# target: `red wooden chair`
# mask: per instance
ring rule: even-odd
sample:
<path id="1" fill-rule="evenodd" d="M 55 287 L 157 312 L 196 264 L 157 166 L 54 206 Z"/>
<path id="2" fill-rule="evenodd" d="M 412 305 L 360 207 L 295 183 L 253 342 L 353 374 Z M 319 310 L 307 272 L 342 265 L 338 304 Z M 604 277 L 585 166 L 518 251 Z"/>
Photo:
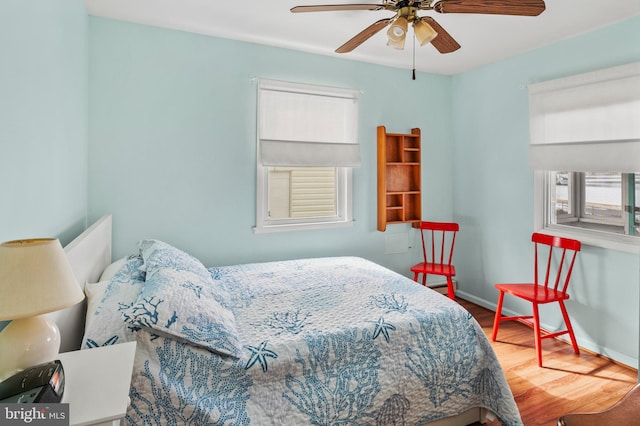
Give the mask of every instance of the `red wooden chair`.
<path id="1" fill-rule="evenodd" d="M 538 366 L 542 367 L 542 360 L 541 339 L 552 338 L 565 334 L 569 335 L 575 354 L 579 354 L 579 350 L 564 302 L 569 298 L 567 291 L 576 257 L 581 248 L 581 243 L 576 240 L 537 233 L 533 233 L 532 238 L 534 245 L 534 283 L 495 284 L 495 288 L 500 291 L 493 328 L 492 341 L 496 340 L 499 326 L 502 321 L 516 320 L 532 327 L 534 331 Z M 541 329 L 538 306 L 555 302 L 559 304 L 566 327 L 566 330 L 551 333 Z M 533 306 L 533 315 L 523 316 L 502 317 L 501 313 L 505 293 L 530 301 Z M 544 281 L 539 282 L 539 270 L 545 266 Z M 545 245 L 549 256 L 539 256 L 539 251 L 544 251 Z"/>
<path id="2" fill-rule="evenodd" d="M 414 281 L 419 282 L 419 276 L 422 275 L 421 285 L 426 285 L 427 279 L 427 275 L 437 275 L 446 277 L 448 292 L 448 297 L 453 300 L 455 297 L 452 277 L 456 275 L 455 267 L 452 262 L 456 236 L 460 226 L 456 223 L 446 222 L 436 222 L 421 221 L 413 225 L 420 229 L 422 242 L 423 256 L 423 262 L 413 265 L 410 270 L 414 273 Z"/>

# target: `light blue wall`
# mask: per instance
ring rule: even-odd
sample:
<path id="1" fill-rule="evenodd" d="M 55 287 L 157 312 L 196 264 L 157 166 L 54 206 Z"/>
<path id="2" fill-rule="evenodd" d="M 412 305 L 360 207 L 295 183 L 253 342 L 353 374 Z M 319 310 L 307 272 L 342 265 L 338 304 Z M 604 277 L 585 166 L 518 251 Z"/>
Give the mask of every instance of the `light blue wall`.
<path id="1" fill-rule="evenodd" d="M 533 254 L 530 239 L 533 229 L 533 175 L 528 163 L 528 84 L 623 64 L 640 60 L 640 17 L 521 55 L 453 78 L 454 165 L 454 218 L 460 222 L 462 231 L 456 255 L 460 286 L 465 296 L 494 309 L 497 297 L 493 284 L 497 282 L 514 282 L 531 279 Z M 585 246 L 581 254 L 571 289 L 571 299 L 567 304 L 580 345 L 637 367 L 639 324 L 639 259 L 637 255 Z M 546 325 L 553 329 L 562 323 L 556 309 L 541 310 Z M 521 313 L 530 312 L 530 306 L 507 297 L 504 307 Z"/>
<path id="2" fill-rule="evenodd" d="M 384 124 L 389 132 L 409 132 L 412 127 L 422 128 L 424 156 L 425 213 L 434 217 L 451 218 L 452 147 L 450 99 L 451 77 L 419 73 L 413 82 L 410 70 L 401 70 L 252 44 L 90 17 L 91 50 L 90 59 L 90 126 L 89 217 L 94 218 L 109 212 L 114 214 L 115 256 L 121 256 L 135 251 L 137 241 L 144 238 L 159 238 L 189 251 L 209 266 L 302 257 L 345 255 L 363 256 L 406 274 L 412 259 L 410 253 L 384 255 L 385 233 L 376 231 L 376 126 Z M 256 187 L 256 78 L 264 78 L 360 89 L 359 126 L 362 166 L 354 171 L 354 226 L 335 230 L 289 232 L 273 234 L 254 234 Z M 399 224 L 387 232 L 409 232 L 411 227 Z"/>
<path id="3" fill-rule="evenodd" d="M 81 0 L 3 0 L 0 5 L 0 241 L 39 237 L 56 237 L 65 245 L 85 228 L 86 221 L 87 185 L 87 103 L 88 97 L 87 60 L 87 16 Z M 0 321 L 0 331 L 9 322 Z"/>
<path id="4" fill-rule="evenodd" d="M 82 231 L 86 222 L 87 186 L 87 159 L 88 45 L 87 15 L 81 0 L 3 0 L 0 4 L 0 235 L 0 241 L 34 237 L 58 237 L 64 245 Z"/>

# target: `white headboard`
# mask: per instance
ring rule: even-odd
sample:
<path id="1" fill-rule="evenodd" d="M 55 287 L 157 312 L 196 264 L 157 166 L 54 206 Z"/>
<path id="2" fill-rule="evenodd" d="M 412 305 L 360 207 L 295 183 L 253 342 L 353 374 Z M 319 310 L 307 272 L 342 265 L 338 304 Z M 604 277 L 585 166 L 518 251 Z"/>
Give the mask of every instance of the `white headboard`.
<path id="1" fill-rule="evenodd" d="M 105 215 L 87 229 L 64 248 L 79 285 L 83 288 L 86 282 L 97 282 L 102 272 L 112 262 L 112 215 Z M 86 310 L 86 301 L 68 308 L 48 315 L 58 326 L 61 334 L 61 342 L 60 353 L 79 349 L 83 338 Z"/>

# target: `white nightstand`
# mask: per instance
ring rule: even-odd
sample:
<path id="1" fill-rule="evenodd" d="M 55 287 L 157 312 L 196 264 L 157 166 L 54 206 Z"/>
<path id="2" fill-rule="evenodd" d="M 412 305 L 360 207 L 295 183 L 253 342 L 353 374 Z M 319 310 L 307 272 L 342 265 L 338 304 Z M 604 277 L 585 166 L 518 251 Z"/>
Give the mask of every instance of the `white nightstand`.
<path id="1" fill-rule="evenodd" d="M 92 349 L 61 353 L 57 357 L 62 363 L 65 375 L 65 387 L 62 402 L 69 403 L 70 426 L 92 425 L 101 424 L 118 425 L 125 416 L 129 403 L 129 391 L 136 346 L 136 341 L 127 343 L 101 347 Z"/>

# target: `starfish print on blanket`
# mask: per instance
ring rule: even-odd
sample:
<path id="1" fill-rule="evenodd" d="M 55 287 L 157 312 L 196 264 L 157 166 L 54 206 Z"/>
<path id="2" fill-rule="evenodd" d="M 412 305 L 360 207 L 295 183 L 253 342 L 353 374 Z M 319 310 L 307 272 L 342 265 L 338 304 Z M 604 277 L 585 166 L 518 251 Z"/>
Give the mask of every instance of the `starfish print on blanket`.
<path id="1" fill-rule="evenodd" d="M 268 371 L 267 357 L 276 358 L 279 356 L 276 353 L 270 350 L 266 349 L 267 343 L 268 345 L 268 340 L 264 340 L 258 347 L 252 346 L 247 345 L 246 348 L 250 350 L 252 354 L 247 363 L 245 367 L 246 371 L 258 362 L 261 366 L 264 373 Z"/>
<path id="2" fill-rule="evenodd" d="M 380 317 L 376 324 L 373 335 L 374 341 L 381 333 L 387 343 L 390 341 L 389 330 L 394 331 L 396 330 L 396 327 L 390 323 L 385 322 L 384 318 Z"/>

